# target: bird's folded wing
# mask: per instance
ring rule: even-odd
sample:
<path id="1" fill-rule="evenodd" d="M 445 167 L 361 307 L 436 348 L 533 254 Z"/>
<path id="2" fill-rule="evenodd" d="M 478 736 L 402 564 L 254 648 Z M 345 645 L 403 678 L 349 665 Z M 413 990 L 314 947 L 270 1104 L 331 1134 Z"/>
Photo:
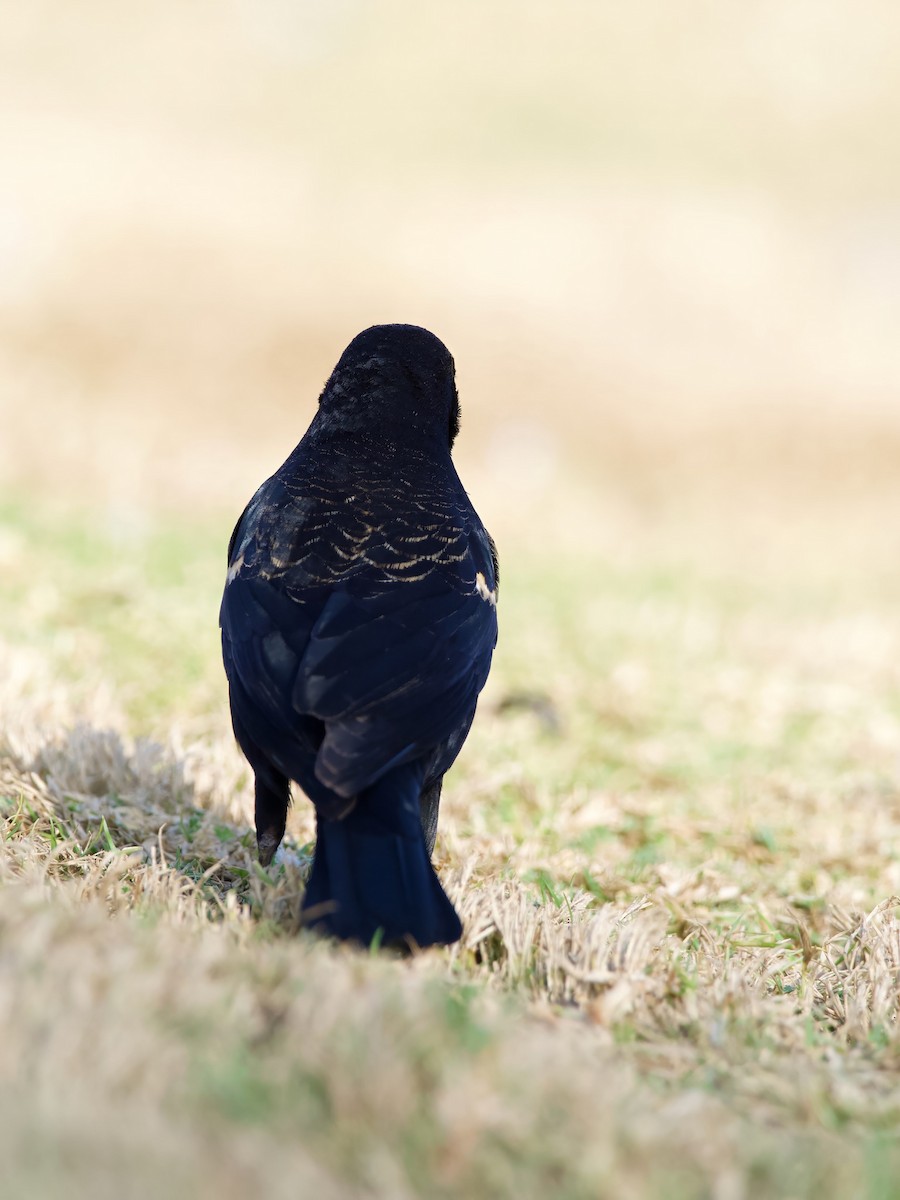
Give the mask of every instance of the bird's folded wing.
<path id="1" fill-rule="evenodd" d="M 388 609 L 371 618 L 371 610 L 386 607 L 385 598 L 331 600 L 312 634 L 295 687 L 295 709 L 314 711 L 325 720 L 326 734 L 316 762 L 316 777 L 343 796 L 354 795 L 392 766 L 439 744 L 471 719 L 478 695 L 485 682 L 496 637 L 496 611 L 475 589 L 423 591 L 423 584 L 406 584 L 393 588 Z M 345 632 L 334 636 L 330 626 L 331 608 L 342 610 L 337 618 Z"/>
<path id="2" fill-rule="evenodd" d="M 315 775 L 325 786 L 343 796 L 355 795 L 395 765 L 434 747 L 471 719 L 478 695 L 486 679 L 497 632 L 493 565 L 477 538 L 465 560 L 451 570 L 439 565 L 415 580 L 374 582 L 366 575 L 351 576 L 324 594 L 291 590 L 260 577 L 234 578 L 223 601 L 222 626 L 227 659 L 246 692 L 271 714 L 276 725 L 310 715 L 324 722 L 325 736 L 316 760 Z"/>

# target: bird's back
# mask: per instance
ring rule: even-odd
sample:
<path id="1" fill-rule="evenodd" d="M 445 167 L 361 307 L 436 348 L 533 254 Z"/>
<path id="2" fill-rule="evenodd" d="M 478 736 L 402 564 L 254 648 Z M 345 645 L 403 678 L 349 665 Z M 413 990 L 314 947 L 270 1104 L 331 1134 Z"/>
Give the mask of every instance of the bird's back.
<path id="1" fill-rule="evenodd" d="M 315 780 L 345 797 L 363 788 L 399 755 L 435 749 L 470 721 L 496 639 L 496 572 L 491 543 L 446 454 L 445 462 L 389 447 L 363 460 L 358 439 L 343 438 L 325 454 L 316 440 L 304 441 L 252 500 L 235 531 L 221 616 L 227 673 L 238 686 L 240 708 L 255 704 L 278 727 L 289 727 L 297 718 L 325 722 L 321 742 L 304 735 L 295 752 L 304 764 L 287 762 L 282 737 L 271 747 L 279 766 L 309 790 L 309 749 L 315 744 Z M 445 770 L 451 765 L 444 754 L 435 764 Z"/>

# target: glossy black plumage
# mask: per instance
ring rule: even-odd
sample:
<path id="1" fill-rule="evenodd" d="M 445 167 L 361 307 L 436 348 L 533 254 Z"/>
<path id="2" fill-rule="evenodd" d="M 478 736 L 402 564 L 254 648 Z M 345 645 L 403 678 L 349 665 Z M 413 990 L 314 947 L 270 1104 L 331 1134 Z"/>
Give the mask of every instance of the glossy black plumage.
<path id="1" fill-rule="evenodd" d="M 493 545 L 464 491 L 449 455 L 459 422 L 452 356 L 436 337 L 415 326 L 391 325 L 366 329 L 348 346 L 327 383 L 308 432 L 280 469 L 260 487 L 240 518 L 229 546 L 229 568 L 220 617 L 234 731 L 256 777 L 256 828 L 261 861 L 268 864 L 284 834 L 290 780 L 295 780 L 317 808 L 317 847 L 303 908 L 306 921 L 338 936 L 367 943 L 375 936 L 423 945 L 456 941 L 462 927 L 431 866 L 441 782 L 467 736 L 496 642 L 497 563 Z"/>

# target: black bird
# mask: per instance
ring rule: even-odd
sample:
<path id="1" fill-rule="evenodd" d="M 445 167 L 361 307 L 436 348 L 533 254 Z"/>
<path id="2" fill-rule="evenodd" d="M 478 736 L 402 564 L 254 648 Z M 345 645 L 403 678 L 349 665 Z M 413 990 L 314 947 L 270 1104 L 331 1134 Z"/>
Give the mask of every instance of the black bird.
<path id="1" fill-rule="evenodd" d="M 284 835 L 291 780 L 296 781 L 317 809 L 317 845 L 303 906 L 304 922 L 339 938 L 423 946 L 457 941 L 462 926 L 431 865 L 442 781 L 467 736 L 496 642 L 498 566 L 495 548 L 457 476 L 450 452 L 460 424 L 453 358 L 439 339 L 421 327 L 400 324 L 369 327 L 350 342 L 326 384 L 309 429 L 289 458 L 254 494 L 232 534 L 220 622 L 234 733 L 255 774 L 255 818 L 260 862 L 268 865 Z"/>

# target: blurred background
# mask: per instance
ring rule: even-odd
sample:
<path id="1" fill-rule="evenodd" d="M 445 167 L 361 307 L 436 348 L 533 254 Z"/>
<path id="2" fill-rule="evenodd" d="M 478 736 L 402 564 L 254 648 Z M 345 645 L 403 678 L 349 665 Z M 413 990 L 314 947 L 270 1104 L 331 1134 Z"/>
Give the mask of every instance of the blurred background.
<path id="1" fill-rule="evenodd" d="M 167 511 L 222 520 L 223 542 L 246 499 L 301 437 L 332 364 L 357 330 L 380 321 L 406 321 L 431 327 L 456 355 L 462 407 L 461 472 L 486 522 L 505 545 L 572 547 L 599 555 L 718 556 L 760 570 L 775 559 L 844 565 L 898 561 L 900 478 L 900 9 L 885 1 L 860 8 L 846 0 L 636 0 L 632 3 L 457 0 L 440 6 L 370 0 L 159 0 L 151 6 L 99 0 L 0 3 L 0 488 L 6 496 L 88 506 L 128 537 Z"/>

